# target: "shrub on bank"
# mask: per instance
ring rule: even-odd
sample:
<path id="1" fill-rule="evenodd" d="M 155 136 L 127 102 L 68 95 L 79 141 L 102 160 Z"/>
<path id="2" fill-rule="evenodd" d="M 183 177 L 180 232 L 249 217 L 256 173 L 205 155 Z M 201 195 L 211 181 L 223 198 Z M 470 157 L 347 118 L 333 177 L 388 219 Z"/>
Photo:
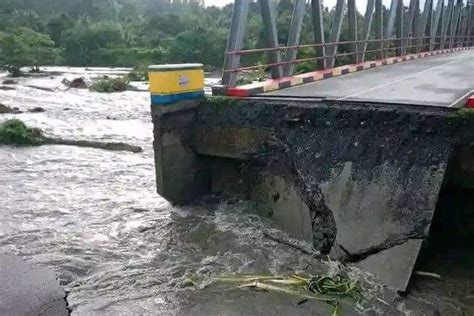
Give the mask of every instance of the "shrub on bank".
<path id="1" fill-rule="evenodd" d="M 43 143 L 45 139 L 40 129 L 27 127 L 23 121 L 16 119 L 9 119 L 0 124 L 0 144 L 11 145 L 18 145 L 22 146 L 33 145 L 39 145 Z"/>

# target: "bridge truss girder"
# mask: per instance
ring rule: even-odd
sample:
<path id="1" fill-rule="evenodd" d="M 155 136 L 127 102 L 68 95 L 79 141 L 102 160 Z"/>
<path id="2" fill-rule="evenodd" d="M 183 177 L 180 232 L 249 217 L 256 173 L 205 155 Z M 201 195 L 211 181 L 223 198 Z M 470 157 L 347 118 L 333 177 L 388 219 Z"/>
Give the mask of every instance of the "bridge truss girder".
<path id="1" fill-rule="evenodd" d="M 420 0 L 411 0 L 407 12 L 404 7 L 403 0 L 392 0 L 388 16 L 384 22 L 382 0 L 368 0 L 360 32 L 358 26 L 358 13 L 355 0 L 337 0 L 330 30 L 324 30 L 323 17 L 324 11 L 321 0 L 293 0 L 293 12 L 286 45 L 283 49 L 278 41 L 277 16 L 277 4 L 275 0 L 258 0 L 262 17 L 270 71 L 273 79 L 294 75 L 305 12 L 309 10 L 311 14 L 314 39 L 315 61 L 315 68 L 323 69 L 335 67 L 342 26 L 346 17 L 349 24 L 350 49 L 351 63 L 361 63 L 366 59 L 370 42 L 374 42 L 376 57 L 380 59 L 387 57 L 394 42 L 396 46 L 396 55 L 404 55 L 409 52 L 418 53 L 424 50 L 431 51 L 437 49 L 470 46 L 474 44 L 472 40 L 474 21 L 474 5 L 470 2 L 465 5 L 455 5 L 454 0 L 440 0 L 435 8 L 432 0 L 426 0 L 423 8 L 420 13 Z M 240 67 L 241 53 L 243 49 L 251 0 L 235 0 L 230 31 L 227 46 L 222 83 L 226 86 L 235 86 L 237 81 L 237 71 Z M 330 34 L 328 40 L 325 39 L 325 31 Z"/>

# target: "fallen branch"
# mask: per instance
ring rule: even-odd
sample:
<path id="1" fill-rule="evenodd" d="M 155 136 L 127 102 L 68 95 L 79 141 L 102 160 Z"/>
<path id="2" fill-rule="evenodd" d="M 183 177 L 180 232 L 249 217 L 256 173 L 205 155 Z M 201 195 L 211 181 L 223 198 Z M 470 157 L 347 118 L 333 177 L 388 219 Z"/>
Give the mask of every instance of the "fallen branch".
<path id="1" fill-rule="evenodd" d="M 142 148 L 138 146 L 135 146 L 124 143 L 106 142 L 79 140 L 67 140 L 59 138 L 51 138 L 45 137 L 40 129 L 28 127 L 25 123 L 17 119 L 10 119 L 0 123 L 0 144 L 18 146 L 30 146 L 53 145 L 65 145 L 74 146 L 95 148 L 116 151 L 129 151 L 135 153 L 142 152 Z"/>
<path id="2" fill-rule="evenodd" d="M 54 145 L 62 145 L 84 147 L 102 149 L 106 150 L 115 151 L 127 151 L 135 153 L 139 153 L 144 150 L 139 146 L 130 145 L 125 143 L 119 142 L 100 142 L 96 141 L 76 140 L 69 140 L 58 138 L 45 138 L 43 144 Z"/>
<path id="3" fill-rule="evenodd" d="M 263 233 L 266 238 L 285 245 L 298 250 L 307 255 L 310 255 L 316 257 L 321 257 L 320 253 L 316 251 L 311 251 L 301 246 L 284 239 L 274 236 L 269 233 L 265 231 Z"/>
<path id="4" fill-rule="evenodd" d="M 25 87 L 36 89 L 49 92 L 56 92 L 56 89 L 44 87 L 33 85 L 25 85 Z"/>

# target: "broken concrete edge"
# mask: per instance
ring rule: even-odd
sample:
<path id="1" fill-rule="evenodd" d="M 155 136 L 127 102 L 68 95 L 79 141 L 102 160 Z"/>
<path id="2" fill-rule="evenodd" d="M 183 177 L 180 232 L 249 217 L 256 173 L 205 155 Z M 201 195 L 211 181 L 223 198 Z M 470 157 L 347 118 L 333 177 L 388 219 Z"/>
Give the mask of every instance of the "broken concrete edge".
<path id="1" fill-rule="evenodd" d="M 239 177 L 246 178 L 247 190 L 272 181 L 268 176 L 284 179 L 289 185 L 287 192 L 263 192 L 258 199 L 265 210 L 282 208 L 271 201 L 276 196 L 284 196 L 294 189 L 313 214 L 324 208 L 326 213 L 319 221 L 320 228 L 337 225 L 340 232 L 340 219 L 330 219 L 334 214 L 334 210 L 343 206 L 336 196 L 354 195 L 344 189 L 350 183 L 361 191 L 367 184 L 353 182 L 360 177 L 374 180 L 374 171 L 382 181 L 386 176 L 400 182 L 404 178 L 411 179 L 407 189 L 400 192 L 400 202 L 406 214 L 415 213 L 399 225 L 408 225 L 399 231 L 395 230 L 379 236 L 373 241 L 369 230 L 365 240 L 370 241 L 363 250 L 359 247 L 360 240 L 354 237 L 351 227 L 343 228 L 347 233 L 343 240 L 356 239 L 348 249 L 346 242 L 340 242 L 340 234 L 334 235 L 332 249 L 341 244 L 344 250 L 340 259 L 347 262 L 373 261 L 378 265 L 376 258 L 393 248 L 401 247 L 411 240 L 422 240 L 427 236 L 439 192 L 446 173 L 446 166 L 456 144 L 462 143 L 469 144 L 473 139 L 474 115 L 473 111 L 428 106 L 396 105 L 348 101 L 274 99 L 211 97 L 199 106 L 195 131 L 196 152 L 213 159 L 212 165 L 217 164 L 217 159 L 232 158 L 235 162 L 231 176 L 235 179 Z M 407 255 L 408 273 L 399 267 L 400 282 L 391 285 L 404 292 L 419 251 L 411 247 L 413 254 Z M 411 194 L 421 190 L 419 183 L 426 188 L 425 192 L 420 194 L 421 200 L 411 205 L 404 205 Z M 375 182 L 372 191 L 381 186 L 387 186 L 387 193 L 400 186 Z M 211 177 L 213 190 L 220 190 L 214 184 L 216 178 L 226 173 L 225 167 Z M 380 142 L 379 154 L 373 156 L 362 148 L 377 147 Z M 380 154 L 391 163 L 385 164 L 374 163 Z M 340 154 L 349 149 L 342 157 L 332 161 L 331 152 Z M 356 158 L 354 149 L 360 156 L 359 162 L 347 163 Z M 224 191 L 231 188 L 225 187 L 227 181 L 218 181 Z M 377 229 L 384 226 L 383 222 L 369 226 Z M 380 208 L 372 206 L 371 212 L 379 212 Z M 259 137 L 247 138 L 250 131 Z M 356 148 L 350 149 L 349 143 L 359 144 Z M 378 266 L 368 272 L 378 274 Z M 382 275 L 378 275 L 385 282 L 392 282 Z M 355 225 L 354 230 L 360 230 L 361 225 Z M 353 137 L 366 137 L 359 141 Z M 327 170 L 323 170 L 325 166 L 332 166 Z M 394 169 L 393 163 L 400 165 Z M 400 171 L 404 176 L 396 176 Z M 375 191 L 371 195 L 379 196 Z M 308 239 L 300 235 L 299 239 Z M 309 162 L 305 168 L 304 161 Z"/>
<path id="2" fill-rule="evenodd" d="M 313 241 L 328 253 L 341 245 L 342 253 L 339 259 L 347 262 L 366 261 L 378 263 L 374 258 L 415 238 L 422 239 L 427 236 L 437 198 L 452 146 L 463 133 L 472 135 L 474 124 L 474 112 L 447 108 L 340 101 L 274 99 L 266 100 L 258 98 L 240 99 L 224 97 L 212 97 L 201 101 L 198 106 L 175 108 L 178 110 L 164 113 L 152 107 L 152 113 L 155 130 L 155 152 L 158 192 L 172 202 L 180 204 L 191 202 L 204 194 L 223 191 L 236 192 L 250 199 L 259 186 L 282 180 L 287 189 L 277 194 L 295 200 L 295 193 L 302 203 L 293 203 L 291 208 L 281 203 L 274 193 L 265 189 L 252 197 L 260 203 L 262 215 L 271 211 L 283 224 L 291 222 L 286 215 L 278 210 L 289 209 L 310 212 L 311 226 L 322 228 L 314 232 Z M 402 172 L 409 178 L 415 177 L 406 194 L 420 190 L 418 183 L 424 184 L 427 191 L 421 195 L 430 205 L 420 209 L 415 204 L 403 208 L 423 211 L 420 218 L 409 219 L 407 228 L 385 233 L 373 239 L 368 232 L 366 242 L 354 238 L 351 227 L 342 228 L 334 210 L 340 208 L 338 195 L 347 195 L 341 190 L 351 182 L 360 190 L 368 185 L 354 182 L 353 176 L 370 178 L 375 169 L 380 180 Z M 352 138 L 360 134 L 371 140 L 354 141 L 361 148 L 369 148 L 379 142 L 386 159 L 402 164 L 395 169 L 388 164 L 365 167 L 363 163 L 372 163 L 376 157 L 367 156 L 367 152 L 357 150 L 361 156 L 357 164 L 349 163 L 351 156 L 333 161 L 329 153 L 334 151 L 331 146 L 342 145 L 334 152 L 345 153 Z M 405 276 L 394 287 L 402 287 L 408 283 L 418 252 L 414 250 L 407 262 L 410 271 L 405 275 L 400 266 L 397 274 Z M 298 238 L 308 240 L 304 227 L 310 224 L 304 221 L 294 227 L 282 227 Z M 441 151 L 432 157 L 415 154 L 416 150 L 433 146 L 433 139 Z M 424 164 L 428 164 L 426 178 L 414 179 L 424 172 Z M 387 184 L 375 181 L 374 190 Z M 384 228 L 384 221 L 370 226 Z M 313 169 L 316 162 L 326 169 Z M 377 274 L 380 267 L 376 266 L 370 272 Z M 303 160 L 309 162 L 307 167 L 300 165 Z M 306 157 L 300 155 L 313 152 L 313 156 Z M 381 274 L 383 282 L 392 282 Z M 308 133 L 321 136 L 307 138 Z M 361 164 L 367 170 L 360 174 Z M 380 212 L 381 208 L 373 207 L 372 211 Z M 397 185 L 387 188 L 389 193 Z M 316 149 L 323 144 L 330 146 Z M 396 146 L 403 146 L 401 153 Z M 412 162 L 404 165 L 406 159 Z"/>
<path id="3" fill-rule="evenodd" d="M 409 284 L 410 278 L 405 277 L 412 274 L 412 270 L 416 263 L 419 252 L 423 243 L 423 239 L 407 239 L 405 242 L 390 248 L 381 251 L 375 256 L 370 256 L 352 265 L 363 270 L 368 271 L 368 270 L 381 281 L 385 284 L 388 284 L 390 288 L 397 290 L 402 290 L 407 288 Z"/>
<path id="4" fill-rule="evenodd" d="M 61 287 L 58 279 L 55 273 L 47 268 L 33 265 L 18 257 L 10 255 L 0 254 L 0 285 L 0 315 L 30 315 L 53 316 L 70 315 L 71 311 L 68 304 L 67 297 L 68 293 Z"/>
<path id="5" fill-rule="evenodd" d="M 365 70 L 392 64 L 449 53 L 473 49 L 474 47 L 461 47 L 459 48 L 454 48 L 411 54 L 404 56 L 389 57 L 389 58 L 348 65 L 329 69 L 300 74 L 289 77 L 285 77 L 277 79 L 270 79 L 263 82 L 254 83 L 236 87 L 228 87 L 221 85 L 212 86 L 213 95 L 218 96 L 247 97 L 291 87 L 303 84 L 327 79 Z"/>

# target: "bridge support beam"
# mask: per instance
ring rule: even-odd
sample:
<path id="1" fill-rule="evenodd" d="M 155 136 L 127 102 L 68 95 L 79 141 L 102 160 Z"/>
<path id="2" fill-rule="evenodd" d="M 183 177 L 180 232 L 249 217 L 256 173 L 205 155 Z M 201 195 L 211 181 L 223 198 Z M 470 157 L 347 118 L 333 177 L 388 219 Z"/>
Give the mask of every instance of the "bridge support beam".
<path id="1" fill-rule="evenodd" d="M 457 39 L 458 23 L 459 21 L 461 8 L 460 5 L 455 5 L 453 8 L 453 13 L 451 22 L 450 27 L 450 31 L 449 35 L 450 37 L 449 44 L 449 48 L 453 48 Z"/>
<path id="2" fill-rule="evenodd" d="M 314 36 L 314 43 L 323 45 L 325 42 L 324 28 L 323 19 L 323 8 L 320 0 L 311 0 L 312 16 L 312 20 Z M 321 69 L 326 69 L 326 46 L 319 46 L 315 49 L 317 57 L 321 57 L 317 63 Z"/>
<path id="3" fill-rule="evenodd" d="M 453 17 L 454 1 L 455 0 L 449 0 L 448 6 L 447 6 L 446 10 L 444 10 L 443 20 L 443 24 L 441 38 L 441 42 L 440 49 L 444 49 L 446 48 L 446 44 L 448 32 L 448 29 L 451 23 Z"/>
<path id="4" fill-rule="evenodd" d="M 338 45 L 337 43 L 339 40 L 340 34 L 343 20 L 345 7 L 345 0 L 337 0 L 336 7 L 334 15 L 334 18 L 332 22 L 331 34 L 329 40 L 332 45 L 329 45 L 328 50 L 327 48 L 328 57 L 326 66 L 330 68 L 334 68 Z"/>
<path id="5" fill-rule="evenodd" d="M 399 1 L 397 9 L 396 26 L 396 35 L 399 40 L 396 41 L 397 48 L 396 52 L 397 56 L 401 56 L 403 53 L 403 44 L 404 24 L 404 8 L 403 1 Z"/>
<path id="6" fill-rule="evenodd" d="M 233 52 L 242 50 L 243 46 L 249 12 L 249 1 L 245 0 L 235 0 L 233 9 L 231 27 L 228 39 L 226 52 Z M 225 55 L 224 72 L 222 80 L 222 84 L 226 86 L 235 86 L 237 81 L 237 72 L 225 72 L 228 70 L 238 68 L 240 64 L 240 54 L 233 54 L 231 55 Z"/>
<path id="7" fill-rule="evenodd" d="M 300 41 L 302 27 L 306 4 L 306 0 L 296 0 L 294 4 L 293 12 L 292 17 L 289 34 L 287 46 L 290 47 L 299 45 Z M 293 62 L 297 59 L 298 49 L 296 48 L 291 48 L 286 51 L 286 53 L 284 61 L 287 62 L 283 68 L 283 76 L 293 76 L 296 66 Z"/>
<path id="8" fill-rule="evenodd" d="M 425 0 L 424 10 L 423 10 L 421 18 L 418 25 L 417 26 L 417 37 L 429 37 L 431 36 L 431 34 L 426 32 L 427 30 L 428 20 L 431 16 L 432 6 L 432 0 Z M 418 39 L 416 45 L 416 52 L 418 53 L 423 50 L 422 49 L 424 42 L 425 44 L 425 39 L 423 38 L 422 39 Z"/>
<path id="9" fill-rule="evenodd" d="M 460 22 L 459 33 L 459 39 L 457 47 L 462 47 L 464 46 L 465 36 L 466 33 L 469 14 L 469 6 L 466 6 L 461 12 Z"/>
<path id="10" fill-rule="evenodd" d="M 384 27 L 383 29 L 384 21 L 384 14 L 382 0 L 375 0 L 375 38 L 380 41 L 377 44 L 378 51 L 377 56 L 378 59 L 383 59 L 384 57 L 384 53 L 383 51 L 385 46 L 383 41 L 384 37 Z"/>
<path id="11" fill-rule="evenodd" d="M 358 39 L 357 12 L 356 1 L 354 0 L 348 0 L 348 10 L 349 34 L 349 40 L 356 42 L 351 45 L 351 49 L 349 50 L 354 54 L 352 55 L 351 56 L 351 60 L 356 63 L 360 63 L 359 56 L 359 46 Z"/>
<path id="12" fill-rule="evenodd" d="M 407 53 L 407 47 L 410 42 L 409 38 L 414 36 L 413 35 L 413 26 L 415 14 L 417 8 L 418 2 L 418 0 L 410 0 L 409 11 L 408 10 L 407 20 L 404 25 L 403 38 L 405 39 L 402 39 L 401 55 L 406 55 Z"/>
<path id="13" fill-rule="evenodd" d="M 368 0 L 365 14 L 364 19 L 364 23 L 362 36 L 362 40 L 365 41 L 362 45 L 362 49 L 359 53 L 359 61 L 361 62 L 365 61 L 365 55 L 367 50 L 368 44 L 367 40 L 369 40 L 371 32 L 375 6 L 375 0 Z"/>
<path id="14" fill-rule="evenodd" d="M 430 51 L 433 51 L 436 47 L 437 35 L 441 34 L 440 27 L 442 20 L 442 16 L 444 5 L 443 6 L 443 1 L 438 1 L 438 2 L 436 10 L 433 21 L 431 33 L 430 44 Z"/>
<path id="15" fill-rule="evenodd" d="M 259 0 L 260 5 L 261 9 L 264 27 L 265 33 L 265 38 L 267 43 L 267 47 L 275 49 L 280 47 L 279 46 L 277 29 L 276 20 L 276 3 L 269 0 Z M 269 58 L 271 64 L 281 64 L 281 50 L 273 50 L 268 52 Z M 280 65 L 270 66 L 272 78 L 281 78 L 283 73 L 282 72 L 282 66 Z"/>
<path id="16" fill-rule="evenodd" d="M 471 4 L 469 7 L 469 15 L 468 13 L 469 18 L 468 19 L 466 36 L 467 42 L 466 46 L 474 46 L 474 39 L 470 36 L 473 36 L 474 34 L 474 4 Z"/>
<path id="17" fill-rule="evenodd" d="M 387 58 L 389 50 L 390 46 L 390 42 L 389 40 L 393 38 L 394 32 L 395 21 L 397 14 L 399 4 L 400 0 L 392 0 L 390 10 L 389 17 L 386 25 L 384 39 L 386 40 L 384 43 L 384 47 L 383 58 Z"/>

